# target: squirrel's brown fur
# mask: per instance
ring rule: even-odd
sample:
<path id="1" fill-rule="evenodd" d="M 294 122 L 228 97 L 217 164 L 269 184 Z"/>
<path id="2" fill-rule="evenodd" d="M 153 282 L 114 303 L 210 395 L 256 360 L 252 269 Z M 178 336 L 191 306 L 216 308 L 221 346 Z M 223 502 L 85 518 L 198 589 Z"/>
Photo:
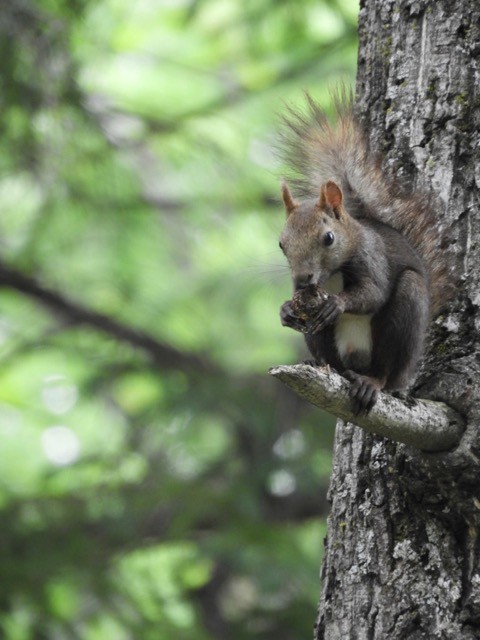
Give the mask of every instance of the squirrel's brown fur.
<path id="1" fill-rule="evenodd" d="M 288 177 L 295 195 L 305 198 L 317 198 L 321 185 L 332 179 L 342 187 L 347 211 L 356 219 L 367 218 L 377 220 L 401 232 L 415 248 L 426 266 L 430 282 L 431 310 L 436 313 L 451 293 L 444 251 L 441 246 L 441 233 L 429 197 L 416 190 L 412 195 L 406 196 L 396 181 L 385 176 L 381 169 L 380 159 L 370 151 L 366 136 L 361 125 L 354 115 L 352 93 L 341 89 L 334 97 L 336 120 L 335 124 L 330 123 L 325 113 L 307 93 L 308 110 L 304 112 L 290 108 L 284 117 L 281 146 L 283 158 L 293 174 Z"/>

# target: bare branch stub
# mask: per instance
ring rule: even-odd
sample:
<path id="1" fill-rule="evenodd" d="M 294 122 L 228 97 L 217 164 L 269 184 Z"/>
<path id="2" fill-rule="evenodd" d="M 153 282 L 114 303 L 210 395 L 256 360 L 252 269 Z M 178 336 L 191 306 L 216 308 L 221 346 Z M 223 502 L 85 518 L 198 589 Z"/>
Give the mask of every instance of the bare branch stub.
<path id="1" fill-rule="evenodd" d="M 458 413 L 444 403 L 410 397 L 404 400 L 382 392 L 376 404 L 368 415 L 355 416 L 352 412 L 349 394 L 349 382 L 339 375 L 322 368 L 313 367 L 309 365 L 282 365 L 270 369 L 269 373 L 290 387 L 301 397 L 347 422 L 353 422 L 367 431 L 414 447 L 426 451 L 447 451 L 458 445 L 464 429 L 464 421 Z"/>

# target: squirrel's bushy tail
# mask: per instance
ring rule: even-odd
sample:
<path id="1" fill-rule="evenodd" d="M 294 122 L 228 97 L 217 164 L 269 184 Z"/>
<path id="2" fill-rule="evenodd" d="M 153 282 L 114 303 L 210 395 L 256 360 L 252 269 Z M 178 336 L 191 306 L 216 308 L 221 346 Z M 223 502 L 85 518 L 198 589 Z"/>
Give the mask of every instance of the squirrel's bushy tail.
<path id="1" fill-rule="evenodd" d="M 429 274 L 432 310 L 437 311 L 448 299 L 451 289 L 449 283 L 447 262 L 442 245 L 441 233 L 428 196 L 418 191 L 406 197 L 394 179 L 386 177 L 381 169 L 381 159 L 370 151 L 366 136 L 362 127 L 353 114 L 353 94 L 343 88 L 333 95 L 336 118 L 335 123 L 331 124 L 326 114 L 316 102 L 306 93 L 307 110 L 303 112 L 289 107 L 283 119 L 283 128 L 281 134 L 281 156 L 291 173 L 287 178 L 293 188 L 294 194 L 300 197 L 318 197 L 321 185 L 332 178 L 341 186 L 344 193 L 346 210 L 356 218 L 367 217 L 376 219 L 400 231 L 411 243 L 423 259 Z"/>

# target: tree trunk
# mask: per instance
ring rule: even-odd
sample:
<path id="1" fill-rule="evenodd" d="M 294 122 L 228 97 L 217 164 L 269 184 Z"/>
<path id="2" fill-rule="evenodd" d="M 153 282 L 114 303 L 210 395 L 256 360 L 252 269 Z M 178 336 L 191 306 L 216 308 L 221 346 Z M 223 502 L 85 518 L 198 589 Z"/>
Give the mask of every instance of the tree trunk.
<path id="1" fill-rule="evenodd" d="M 362 0 L 360 14 L 360 42 L 356 105 L 371 134 L 371 145 L 385 154 L 385 171 L 432 190 L 437 198 L 438 221 L 447 229 L 448 244 L 454 256 L 456 295 L 446 314 L 433 323 L 427 355 L 416 389 L 417 395 L 446 401 L 465 417 L 467 428 L 459 446 L 448 454 L 425 454 L 419 450 L 368 434 L 359 427 L 340 422 L 337 427 L 330 495 L 332 503 L 322 576 L 322 591 L 315 640 L 480 639 L 480 578 L 478 529 L 480 518 L 480 374 L 479 349 L 480 317 L 480 220 L 478 190 L 480 180 L 480 5 L 477 0 Z"/>

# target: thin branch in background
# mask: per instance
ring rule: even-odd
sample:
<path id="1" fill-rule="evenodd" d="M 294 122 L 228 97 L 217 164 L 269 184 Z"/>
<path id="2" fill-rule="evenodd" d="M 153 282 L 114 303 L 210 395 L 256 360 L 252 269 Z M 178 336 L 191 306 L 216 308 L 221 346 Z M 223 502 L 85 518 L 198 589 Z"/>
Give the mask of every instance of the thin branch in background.
<path id="1" fill-rule="evenodd" d="M 54 313 L 58 314 L 74 324 L 90 326 L 119 340 L 141 349 L 148 354 L 156 366 L 166 370 L 179 370 L 190 373 L 207 374 L 220 374 L 220 368 L 202 355 L 183 352 L 168 344 L 161 342 L 149 334 L 120 322 L 105 314 L 97 312 L 70 299 L 66 296 L 44 286 L 38 280 L 15 269 L 0 260 L 0 288 L 9 288 L 20 292 L 37 301 Z"/>

